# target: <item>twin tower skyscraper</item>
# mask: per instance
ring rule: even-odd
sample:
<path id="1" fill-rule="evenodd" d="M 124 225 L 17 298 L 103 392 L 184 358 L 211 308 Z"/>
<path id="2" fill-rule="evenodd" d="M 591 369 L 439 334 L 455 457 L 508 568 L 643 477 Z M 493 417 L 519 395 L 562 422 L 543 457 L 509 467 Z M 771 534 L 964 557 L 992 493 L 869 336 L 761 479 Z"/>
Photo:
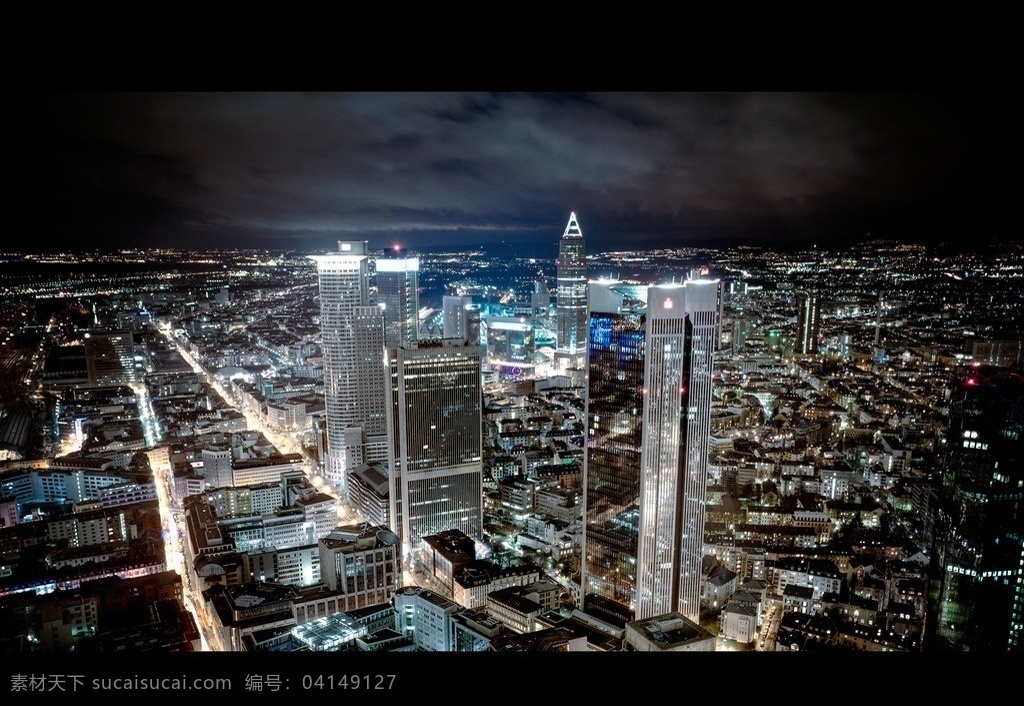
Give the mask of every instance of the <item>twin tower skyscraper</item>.
<path id="1" fill-rule="evenodd" d="M 699 616 L 713 361 L 719 327 L 720 289 L 717 281 L 689 279 L 682 283 L 647 285 L 589 279 L 582 231 L 573 212 L 561 239 L 557 268 L 556 356 L 562 367 L 585 370 L 584 408 L 587 431 L 583 460 L 584 520 L 581 587 L 584 611 L 593 596 L 614 600 L 638 619 L 677 612 L 696 622 Z M 455 528 L 479 539 L 482 533 L 483 449 L 482 436 L 481 347 L 464 339 L 415 340 L 417 260 L 377 259 L 378 297 L 385 309 L 370 302 L 369 254 L 366 241 L 340 242 L 338 254 L 314 256 L 319 276 L 327 425 L 326 479 L 342 499 L 347 499 L 351 471 L 360 464 L 379 460 L 388 464 L 391 525 L 402 541 L 406 568 L 424 535 Z"/>

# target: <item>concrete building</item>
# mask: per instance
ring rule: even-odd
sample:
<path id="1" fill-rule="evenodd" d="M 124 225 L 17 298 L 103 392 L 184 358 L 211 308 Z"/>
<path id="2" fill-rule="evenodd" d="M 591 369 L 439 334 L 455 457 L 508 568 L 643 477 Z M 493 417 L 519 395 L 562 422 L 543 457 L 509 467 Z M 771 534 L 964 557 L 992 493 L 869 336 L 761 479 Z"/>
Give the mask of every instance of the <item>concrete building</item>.
<path id="1" fill-rule="evenodd" d="M 398 537 L 384 526 L 372 526 L 364 524 L 338 527 L 319 540 L 320 569 L 322 580 L 331 591 L 335 591 L 344 598 L 343 611 L 390 602 L 399 582 Z"/>
<path id="2" fill-rule="evenodd" d="M 717 637 L 679 613 L 675 612 L 626 623 L 623 641 L 623 651 L 662 652 L 692 651 L 701 652 L 712 652 L 716 650 Z"/>

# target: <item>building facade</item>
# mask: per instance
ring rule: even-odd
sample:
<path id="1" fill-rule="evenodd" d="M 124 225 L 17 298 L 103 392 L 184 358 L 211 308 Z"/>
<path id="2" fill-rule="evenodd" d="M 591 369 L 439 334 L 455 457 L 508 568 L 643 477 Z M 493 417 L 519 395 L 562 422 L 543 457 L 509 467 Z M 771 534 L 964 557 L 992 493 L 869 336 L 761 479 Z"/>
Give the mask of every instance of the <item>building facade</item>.
<path id="1" fill-rule="evenodd" d="M 958 370 L 952 380 L 942 486 L 937 522 L 938 602 L 933 608 L 934 648 L 980 652 L 1020 652 L 1024 647 L 1024 483 L 1021 440 L 1024 433 L 1024 377 L 1018 369 L 983 366 L 973 366 Z"/>
<path id="2" fill-rule="evenodd" d="M 408 567 L 414 562 L 422 537 L 455 528 L 475 539 L 481 539 L 483 519 L 483 498 L 481 348 L 459 340 L 445 339 L 411 343 L 389 351 L 390 401 L 388 408 L 389 452 L 389 492 L 391 527 L 401 539 L 403 566 Z"/>
<path id="3" fill-rule="evenodd" d="M 138 379 L 135 364 L 134 337 L 131 331 L 93 331 L 86 334 L 84 339 L 89 385 L 96 386 L 117 385 L 134 383 Z"/>
<path id="4" fill-rule="evenodd" d="M 682 285 L 658 285 L 648 288 L 648 298 L 641 457 L 637 603 L 636 612 L 638 620 L 674 611 L 695 622 L 699 619 L 711 409 L 713 364 L 717 338 L 718 282 L 709 280 L 688 280 Z"/>
<path id="5" fill-rule="evenodd" d="M 629 610 L 635 610 L 638 522 L 645 349 L 643 324 L 646 290 L 634 293 L 616 282 L 589 282 L 590 333 L 585 417 L 587 434 L 583 466 L 584 516 L 582 590 L 585 610 L 590 595 L 614 601 Z"/>
<path id="6" fill-rule="evenodd" d="M 711 383 L 718 322 L 718 281 L 689 279 L 685 284 L 652 285 L 643 289 L 616 282 L 590 282 L 590 346 L 586 408 L 587 450 L 584 459 L 584 505 L 583 576 L 584 610 L 589 595 L 614 601 L 638 619 L 676 611 L 694 621 L 699 617 L 711 410 Z"/>
<path id="7" fill-rule="evenodd" d="M 322 581 L 333 591 L 344 597 L 343 611 L 390 602 L 399 583 L 398 546 L 398 537 L 385 527 L 365 525 L 340 526 L 319 540 L 320 572 Z"/>

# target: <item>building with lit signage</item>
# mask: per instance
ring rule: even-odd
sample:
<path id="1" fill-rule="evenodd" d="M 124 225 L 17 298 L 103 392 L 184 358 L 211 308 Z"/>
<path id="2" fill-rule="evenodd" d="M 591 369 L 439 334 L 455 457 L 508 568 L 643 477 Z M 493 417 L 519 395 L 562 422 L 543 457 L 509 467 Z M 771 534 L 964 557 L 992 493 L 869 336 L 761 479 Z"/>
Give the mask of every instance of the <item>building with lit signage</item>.
<path id="1" fill-rule="evenodd" d="M 557 264 L 557 295 L 556 316 L 557 322 L 556 353 L 565 368 L 582 368 L 586 361 L 588 338 L 588 322 L 587 267 L 584 238 L 576 217 L 576 213 L 572 212 L 561 239 Z"/>

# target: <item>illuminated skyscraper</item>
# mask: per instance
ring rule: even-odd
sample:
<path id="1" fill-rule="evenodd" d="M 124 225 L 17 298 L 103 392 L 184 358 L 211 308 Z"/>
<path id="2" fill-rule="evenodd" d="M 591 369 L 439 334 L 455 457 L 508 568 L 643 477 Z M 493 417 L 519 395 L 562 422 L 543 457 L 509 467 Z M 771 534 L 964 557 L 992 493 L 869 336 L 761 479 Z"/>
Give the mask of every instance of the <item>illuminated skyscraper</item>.
<path id="1" fill-rule="evenodd" d="M 556 353 L 566 367 L 580 368 L 584 366 L 586 361 L 588 337 L 587 267 L 583 235 L 576 219 L 576 214 L 572 212 L 561 240 L 557 268 L 557 330 Z"/>
<path id="2" fill-rule="evenodd" d="M 385 381 L 383 319 L 379 308 L 369 303 L 369 283 L 366 241 L 339 241 L 339 254 L 310 256 L 317 264 L 319 282 L 323 359 L 324 363 L 327 448 L 326 479 L 341 499 L 347 500 L 348 472 L 363 463 L 381 459 L 386 450 Z"/>
<path id="3" fill-rule="evenodd" d="M 388 352 L 390 374 L 388 415 L 390 520 L 392 528 L 401 539 L 403 567 L 409 568 L 423 537 L 454 528 L 475 539 L 481 539 L 483 520 L 483 501 L 481 347 L 453 338 L 405 344 Z"/>
<path id="4" fill-rule="evenodd" d="M 642 430 L 637 597 L 636 614 L 639 620 L 675 611 L 695 622 L 699 621 L 706 499 L 706 486 L 712 398 L 711 390 L 714 353 L 717 344 L 718 281 L 688 280 L 682 285 L 659 285 L 648 288 L 648 301 Z"/>
<path id="5" fill-rule="evenodd" d="M 797 317 L 797 331 L 794 349 L 795 353 L 807 354 L 816 353 L 818 348 L 820 329 L 820 300 L 817 292 L 801 292 L 796 295 Z"/>
<path id="6" fill-rule="evenodd" d="M 707 454 L 710 434 L 711 380 L 718 316 L 718 282 L 689 280 L 685 283 L 632 289 L 617 283 L 590 282 L 590 348 L 586 410 L 588 434 L 584 466 L 585 508 L 583 593 L 595 595 L 616 601 L 640 619 L 677 611 L 695 622 L 699 616 Z"/>
<path id="7" fill-rule="evenodd" d="M 419 311 L 418 280 L 419 258 L 400 258 L 398 259 L 377 259 L 375 263 L 378 304 L 382 306 L 385 324 L 385 345 L 389 348 L 395 348 L 405 341 L 416 341 L 418 336 L 418 317 Z"/>
<path id="8" fill-rule="evenodd" d="M 935 557 L 938 565 L 936 601 L 932 606 L 934 632 L 930 651 L 1021 652 L 1024 648 L 1024 455 L 1024 378 L 1019 369 L 973 366 L 958 370 L 952 381 Z"/>

